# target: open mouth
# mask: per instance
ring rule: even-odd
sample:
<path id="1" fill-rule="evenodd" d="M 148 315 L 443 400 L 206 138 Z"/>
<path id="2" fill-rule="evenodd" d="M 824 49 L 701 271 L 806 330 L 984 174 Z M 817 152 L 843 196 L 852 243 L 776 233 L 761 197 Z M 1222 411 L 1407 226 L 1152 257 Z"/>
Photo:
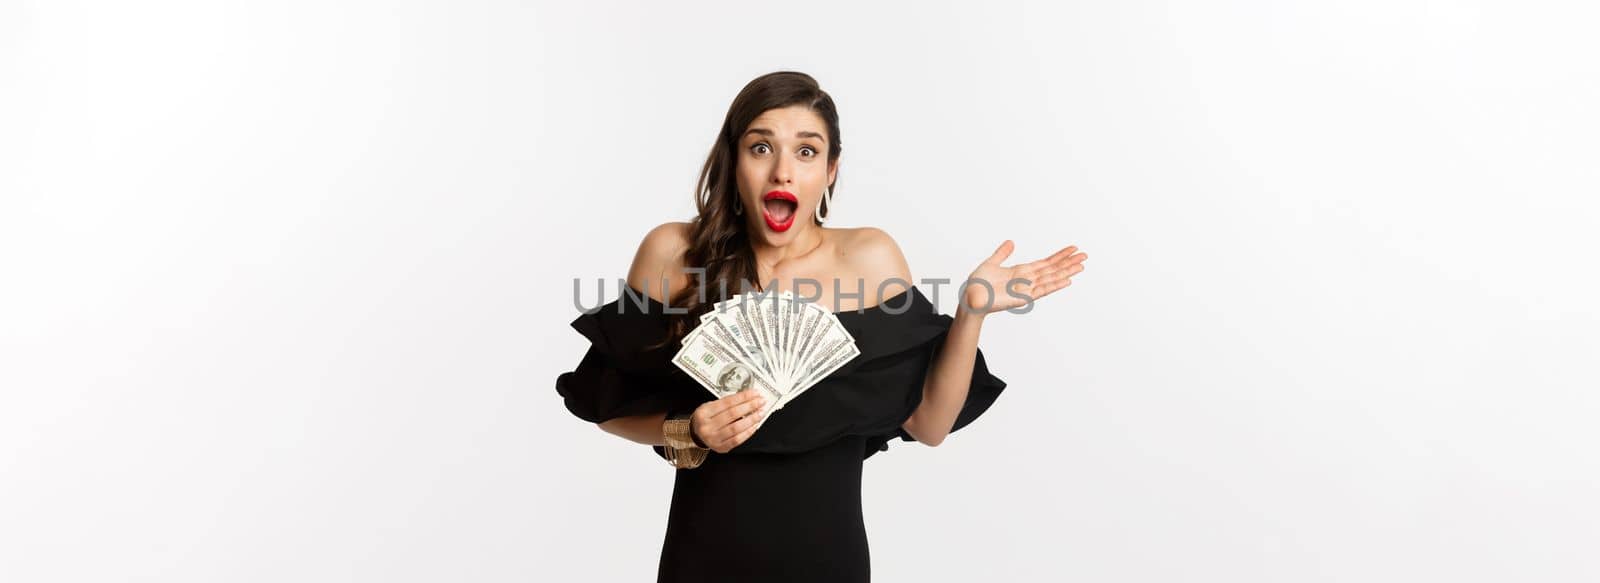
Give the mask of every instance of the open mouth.
<path id="1" fill-rule="evenodd" d="M 771 229 L 778 232 L 786 231 L 793 223 L 798 207 L 798 200 L 792 193 L 776 190 L 766 193 L 763 197 L 763 214 L 766 222 Z"/>

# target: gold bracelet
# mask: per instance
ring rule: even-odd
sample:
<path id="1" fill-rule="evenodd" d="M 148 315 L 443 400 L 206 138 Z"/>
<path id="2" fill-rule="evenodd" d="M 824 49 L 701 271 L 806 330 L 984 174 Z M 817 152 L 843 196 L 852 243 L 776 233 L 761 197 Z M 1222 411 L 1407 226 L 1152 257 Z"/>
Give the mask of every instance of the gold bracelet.
<path id="1" fill-rule="evenodd" d="M 690 418 L 686 416 L 668 418 L 664 421 L 663 430 L 665 445 L 664 449 L 668 463 L 676 468 L 686 469 L 695 468 L 702 464 L 708 455 L 709 449 L 696 446 L 691 433 L 692 429 Z"/>

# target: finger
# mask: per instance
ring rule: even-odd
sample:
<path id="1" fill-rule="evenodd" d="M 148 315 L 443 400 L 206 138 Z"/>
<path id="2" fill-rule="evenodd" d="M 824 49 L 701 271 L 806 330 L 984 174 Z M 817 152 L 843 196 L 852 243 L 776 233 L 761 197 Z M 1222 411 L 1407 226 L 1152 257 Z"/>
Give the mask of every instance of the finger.
<path id="1" fill-rule="evenodd" d="M 733 422 L 726 426 L 727 431 L 730 438 L 735 436 L 754 425 L 758 424 L 764 416 L 763 412 L 758 411 L 743 417 Z"/>
<path id="2" fill-rule="evenodd" d="M 1034 299 L 1041 298 L 1049 294 L 1071 285 L 1072 281 L 1069 279 L 1063 279 L 1054 283 L 1046 284 L 1037 289 L 1037 294 Z"/>
<path id="3" fill-rule="evenodd" d="M 740 402 L 732 402 L 719 410 L 706 416 L 706 425 L 710 428 L 721 428 L 745 415 L 749 415 L 749 410 L 758 410 L 766 406 L 762 399 L 747 399 Z"/>
<path id="4" fill-rule="evenodd" d="M 1088 257 L 1086 253 L 1081 252 L 1071 256 L 1066 259 L 1065 264 L 1072 264 L 1074 265 L 1083 263 Z"/>
<path id="5" fill-rule="evenodd" d="M 761 396 L 761 392 L 754 387 L 750 387 L 739 391 L 721 398 L 720 400 L 727 401 L 729 405 L 737 404 Z"/>
<path id="6" fill-rule="evenodd" d="M 1075 263 L 1054 270 L 1043 279 L 1054 280 L 1063 277 L 1069 277 L 1083 271 L 1086 268 L 1080 263 Z"/>
<path id="7" fill-rule="evenodd" d="M 709 409 L 707 419 L 714 417 L 729 408 L 757 398 L 761 396 L 761 392 L 752 387 L 734 393 L 715 400 Z"/>
<path id="8" fill-rule="evenodd" d="M 712 438 L 706 442 L 721 449 L 730 449 L 739 443 L 734 440 L 742 431 L 759 420 L 759 413 L 738 419 L 731 423 L 721 426 L 714 430 Z"/>
<path id="9" fill-rule="evenodd" d="M 1030 278 L 1025 282 L 1018 282 L 1018 288 L 1023 293 L 1033 297 L 1037 297 L 1036 291 L 1048 283 L 1053 276 L 1052 272 L 1042 271 Z"/>
<path id="10" fill-rule="evenodd" d="M 762 409 L 765 405 L 765 398 L 757 394 L 756 398 L 750 398 L 727 408 L 712 417 L 711 422 L 713 426 L 721 426 L 730 424 L 741 417 L 745 417 L 751 413 Z"/>
<path id="11" fill-rule="evenodd" d="M 1072 256 L 1072 252 L 1076 250 L 1076 246 L 1069 246 L 1060 250 L 1048 257 L 1037 260 L 1018 266 L 1019 271 L 1024 269 L 1036 272 L 1041 271 L 1047 271 L 1063 265 L 1070 261 Z"/>
<path id="12" fill-rule="evenodd" d="M 1053 254 L 1044 260 L 1046 263 L 1052 263 L 1063 259 L 1071 255 L 1073 251 L 1077 250 L 1076 245 L 1070 245 Z"/>
<path id="13" fill-rule="evenodd" d="M 1024 265 L 1038 268 L 1048 266 L 1057 263 L 1069 255 L 1072 251 L 1076 249 L 1074 246 L 1069 246 L 1047 257 L 1030 262 Z"/>
<path id="14" fill-rule="evenodd" d="M 1014 242 L 1008 239 L 1001 244 L 996 250 L 984 263 L 997 265 L 1008 257 L 1014 249 Z"/>
<path id="15" fill-rule="evenodd" d="M 748 427 L 741 430 L 730 439 L 727 449 L 731 449 L 741 444 L 749 438 L 757 429 L 757 425 L 753 422 Z"/>
<path id="16" fill-rule="evenodd" d="M 1051 258 L 1049 265 L 1051 269 L 1057 269 L 1080 263 L 1088 256 L 1083 253 L 1068 253 L 1065 251 L 1076 249 L 1070 246 L 1058 253 Z"/>
<path id="17" fill-rule="evenodd" d="M 1064 280 L 1067 280 L 1084 269 L 1082 265 L 1074 265 L 1069 267 L 1055 271 L 1041 278 L 1037 284 L 1038 286 L 1047 287 L 1055 285 Z"/>
<path id="18" fill-rule="evenodd" d="M 1024 288 L 1024 294 L 1032 298 L 1036 299 L 1042 295 L 1040 292 L 1050 284 L 1050 277 L 1048 274 L 1033 281 Z"/>

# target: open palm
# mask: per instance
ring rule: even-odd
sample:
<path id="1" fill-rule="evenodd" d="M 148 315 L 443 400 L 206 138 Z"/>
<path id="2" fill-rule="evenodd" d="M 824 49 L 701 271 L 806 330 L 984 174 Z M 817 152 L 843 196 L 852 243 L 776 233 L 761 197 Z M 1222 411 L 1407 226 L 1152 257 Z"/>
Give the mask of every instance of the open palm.
<path id="1" fill-rule="evenodd" d="M 963 291 L 962 309 L 983 314 L 1019 307 L 1070 285 L 1072 277 L 1084 270 L 1083 262 L 1088 255 L 1078 251 L 1076 245 L 1070 245 L 1046 258 L 1026 263 L 1007 266 L 1000 265 L 1014 250 L 1014 242 L 1006 239 L 996 251 L 973 271 L 968 280 L 974 282 Z M 977 281 L 988 282 L 987 288 Z"/>

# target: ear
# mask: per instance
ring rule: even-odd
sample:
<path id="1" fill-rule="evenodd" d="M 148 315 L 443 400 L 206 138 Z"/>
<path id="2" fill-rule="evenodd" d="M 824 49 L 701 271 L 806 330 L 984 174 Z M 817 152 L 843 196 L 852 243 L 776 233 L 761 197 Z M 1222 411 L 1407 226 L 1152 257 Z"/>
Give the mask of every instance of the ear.
<path id="1" fill-rule="evenodd" d="M 841 158 L 830 162 L 829 166 L 827 184 L 831 185 L 835 182 L 839 164 L 839 160 L 842 160 L 842 155 Z"/>

